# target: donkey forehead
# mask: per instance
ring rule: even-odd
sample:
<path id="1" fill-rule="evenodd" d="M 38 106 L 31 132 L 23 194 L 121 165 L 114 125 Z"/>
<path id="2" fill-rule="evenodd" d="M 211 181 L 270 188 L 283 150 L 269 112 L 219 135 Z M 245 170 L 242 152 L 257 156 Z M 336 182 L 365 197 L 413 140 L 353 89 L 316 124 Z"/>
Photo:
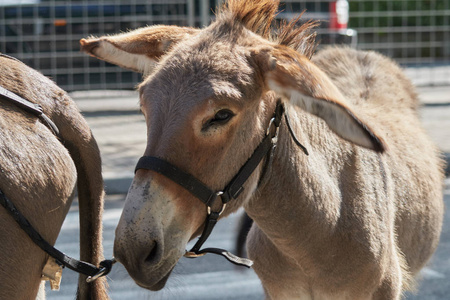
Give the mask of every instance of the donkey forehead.
<path id="1" fill-rule="evenodd" d="M 254 89 L 255 81 L 255 71 L 248 60 L 249 52 L 246 48 L 220 40 L 209 38 L 207 33 L 179 44 L 163 59 L 153 73 L 140 85 L 141 101 L 157 97 L 165 100 L 185 98 L 211 98 L 224 96 L 235 99 L 245 98 L 250 90 Z"/>
<path id="2" fill-rule="evenodd" d="M 193 74 L 185 79 L 175 78 L 180 76 L 166 76 L 169 74 L 157 74 L 162 75 L 154 78 L 140 88 L 140 97 L 141 105 L 145 107 L 147 100 L 154 105 L 159 103 L 163 104 L 176 103 L 187 105 L 194 105 L 205 100 L 227 99 L 236 102 L 241 102 L 244 97 L 244 93 L 238 85 L 231 81 L 226 81 L 219 78 L 208 78 L 199 74 Z"/>

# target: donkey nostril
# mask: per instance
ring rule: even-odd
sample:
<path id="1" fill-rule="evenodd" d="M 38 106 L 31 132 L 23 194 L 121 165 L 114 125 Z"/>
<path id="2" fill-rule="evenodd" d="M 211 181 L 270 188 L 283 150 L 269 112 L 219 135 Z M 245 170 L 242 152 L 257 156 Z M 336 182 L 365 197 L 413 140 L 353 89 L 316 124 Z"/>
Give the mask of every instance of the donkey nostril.
<path id="1" fill-rule="evenodd" d="M 152 264 L 157 262 L 158 260 L 158 258 L 159 246 L 157 242 L 154 242 L 153 247 L 148 255 L 145 260 L 145 263 L 149 263 Z"/>

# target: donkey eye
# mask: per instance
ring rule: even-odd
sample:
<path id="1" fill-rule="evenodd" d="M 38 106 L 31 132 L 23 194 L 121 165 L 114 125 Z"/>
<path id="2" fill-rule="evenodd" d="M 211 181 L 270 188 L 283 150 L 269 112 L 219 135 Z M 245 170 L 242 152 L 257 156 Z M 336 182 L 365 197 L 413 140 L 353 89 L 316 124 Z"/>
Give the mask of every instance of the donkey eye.
<path id="1" fill-rule="evenodd" d="M 231 111 L 225 109 L 217 112 L 214 117 L 211 121 L 216 122 L 222 122 L 230 120 L 234 115 Z"/>
<path id="2" fill-rule="evenodd" d="M 213 118 L 207 121 L 204 125 L 202 129 L 205 130 L 209 128 L 210 126 L 215 125 L 221 125 L 226 123 L 235 115 L 230 110 L 224 109 L 219 111 L 218 111 Z"/>

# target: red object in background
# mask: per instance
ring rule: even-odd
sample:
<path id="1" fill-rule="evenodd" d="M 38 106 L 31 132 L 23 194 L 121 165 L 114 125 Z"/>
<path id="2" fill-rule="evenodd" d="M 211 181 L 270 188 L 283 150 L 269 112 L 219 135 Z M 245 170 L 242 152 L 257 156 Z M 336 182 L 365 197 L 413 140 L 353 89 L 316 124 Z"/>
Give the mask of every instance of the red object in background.
<path id="1" fill-rule="evenodd" d="M 347 27 L 348 22 L 349 18 L 349 5 L 347 0 L 339 0 L 331 2 L 330 3 L 329 9 L 330 15 L 330 29 L 335 30 L 346 29 Z"/>

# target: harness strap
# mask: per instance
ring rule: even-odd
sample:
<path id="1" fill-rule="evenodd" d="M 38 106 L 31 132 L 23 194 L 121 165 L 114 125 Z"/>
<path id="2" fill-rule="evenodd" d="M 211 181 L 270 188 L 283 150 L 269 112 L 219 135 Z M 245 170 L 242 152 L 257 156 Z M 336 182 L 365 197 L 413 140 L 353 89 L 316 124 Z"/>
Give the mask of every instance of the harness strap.
<path id="1" fill-rule="evenodd" d="M 5 58 L 14 60 L 18 62 L 21 62 L 22 63 L 20 60 L 14 57 L 1 53 L 0 52 L 0 57 L 4 57 Z"/>
<path id="2" fill-rule="evenodd" d="M 212 232 L 217 222 L 221 212 L 213 212 L 209 213 L 205 222 L 203 231 L 201 235 L 194 246 L 190 250 L 186 252 L 184 256 L 188 258 L 194 258 L 202 256 L 208 253 L 214 254 L 222 256 L 232 263 L 240 266 L 244 266 L 249 268 L 253 265 L 253 261 L 249 259 L 245 258 L 239 257 L 224 249 L 218 248 L 208 248 L 200 249 L 201 247 L 208 238 Z"/>
<path id="3" fill-rule="evenodd" d="M 88 280 L 92 281 L 101 276 L 107 275 L 111 270 L 112 266 L 115 262 L 115 260 L 105 260 L 100 263 L 101 268 L 98 268 L 91 264 L 86 262 L 80 261 L 69 256 L 58 250 L 48 243 L 34 228 L 25 217 L 6 196 L 0 189 L 0 203 L 14 219 L 22 229 L 26 232 L 33 242 L 49 255 L 57 260 L 57 263 L 79 273 L 89 276 Z"/>
<path id="4" fill-rule="evenodd" d="M 237 174 L 226 187 L 223 192 L 222 198 L 224 203 L 237 198 L 244 189 L 243 185 L 257 167 L 262 160 L 268 152 L 274 145 L 273 137 L 269 135 L 266 135 L 247 162 L 242 166 L 240 170 Z"/>
<path id="5" fill-rule="evenodd" d="M 2 96 L 20 108 L 34 115 L 40 119 L 58 138 L 60 138 L 59 134 L 59 130 L 57 126 L 44 114 L 42 108 L 39 104 L 33 103 L 6 89 L 0 86 L 0 96 Z"/>
<path id="6" fill-rule="evenodd" d="M 140 169 L 151 170 L 163 175 L 180 185 L 205 204 L 205 205 L 210 206 L 217 196 L 217 193 L 212 190 L 192 175 L 183 171 L 177 167 L 166 161 L 157 157 L 149 156 L 144 156 L 139 159 L 135 169 L 135 173 Z M 244 190 L 243 185 L 250 176 L 273 145 L 271 136 L 267 135 L 256 149 L 249 159 L 241 168 L 237 174 L 224 189 L 221 197 L 224 204 L 228 203 L 231 199 L 236 199 L 243 190 Z"/>

